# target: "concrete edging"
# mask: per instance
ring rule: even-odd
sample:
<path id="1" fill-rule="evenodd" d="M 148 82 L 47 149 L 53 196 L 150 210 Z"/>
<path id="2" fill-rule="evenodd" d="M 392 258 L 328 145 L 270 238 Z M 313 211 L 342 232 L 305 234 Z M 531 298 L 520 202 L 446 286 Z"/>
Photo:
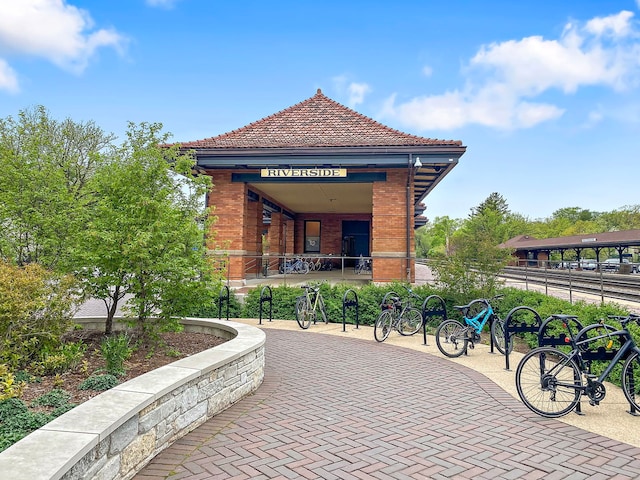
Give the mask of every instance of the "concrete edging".
<path id="1" fill-rule="evenodd" d="M 264 377 L 264 353 L 265 333 L 257 327 L 224 320 L 187 318 L 182 321 L 186 331 L 211 333 L 230 340 L 221 345 L 182 359 L 121 384 L 83 403 L 24 438 L 0 454 L 0 471 L 3 477 L 15 480 L 48 480 L 86 478 L 117 480 L 131 478 L 162 450 L 209 419 L 258 388 Z M 89 327 L 104 326 L 104 318 L 75 318 L 76 322 Z"/>

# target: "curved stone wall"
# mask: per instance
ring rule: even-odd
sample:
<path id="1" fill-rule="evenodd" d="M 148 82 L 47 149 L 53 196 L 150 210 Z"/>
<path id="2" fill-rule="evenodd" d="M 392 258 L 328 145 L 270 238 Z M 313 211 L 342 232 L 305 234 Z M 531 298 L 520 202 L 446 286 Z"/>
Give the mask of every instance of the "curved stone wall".
<path id="1" fill-rule="evenodd" d="M 230 340 L 221 345 L 177 361 L 119 385 L 80 405 L 24 438 L 0 454 L 0 471 L 3 478 L 15 480 L 90 479 L 115 480 L 131 478 L 162 450 L 181 437 L 258 388 L 264 377 L 264 332 L 256 327 L 222 320 L 188 318 L 182 321 L 186 331 L 207 332 Z M 103 328 L 104 320 L 93 318 L 76 318 L 77 322 L 88 328 Z"/>

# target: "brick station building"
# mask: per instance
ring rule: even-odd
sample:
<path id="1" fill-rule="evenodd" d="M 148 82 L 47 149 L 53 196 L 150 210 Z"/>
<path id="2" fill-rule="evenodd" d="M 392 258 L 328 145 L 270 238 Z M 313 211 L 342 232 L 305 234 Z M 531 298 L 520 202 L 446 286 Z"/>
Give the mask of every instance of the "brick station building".
<path id="1" fill-rule="evenodd" d="M 276 270 L 282 255 L 323 256 L 345 257 L 347 264 L 362 256 L 372 258 L 372 281 L 414 280 L 415 251 L 413 229 L 425 223 L 423 200 L 445 175 L 453 169 L 467 148 L 459 141 L 424 138 L 394 130 L 328 98 L 319 89 L 314 96 L 281 111 L 233 131 L 206 139 L 180 143 L 183 148 L 195 151 L 197 162 L 196 169 L 212 176 L 214 187 L 207 200 L 217 218 L 211 249 L 228 257 L 228 279 L 240 280 L 263 269 L 262 255 L 267 250 L 271 261 L 270 270 Z"/>

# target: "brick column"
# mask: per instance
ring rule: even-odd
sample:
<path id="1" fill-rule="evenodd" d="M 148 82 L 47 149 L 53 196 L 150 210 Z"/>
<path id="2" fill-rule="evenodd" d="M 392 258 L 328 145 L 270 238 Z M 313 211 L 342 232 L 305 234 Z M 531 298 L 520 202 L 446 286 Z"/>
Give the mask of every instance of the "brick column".
<path id="1" fill-rule="evenodd" d="M 406 280 L 407 268 L 406 253 L 407 247 L 407 217 L 406 213 L 407 183 L 407 171 L 403 169 L 387 170 L 387 182 L 373 182 L 372 234 L 373 282 L 387 282 L 395 280 Z M 410 249 L 412 256 L 415 255 L 413 232 L 411 227 L 410 234 Z M 411 194 L 410 211 L 410 220 L 413 221 L 413 197 Z M 414 282 L 414 261 L 410 261 L 412 277 L 410 281 Z"/>
<path id="2" fill-rule="evenodd" d="M 247 254 L 245 240 L 248 202 L 245 183 L 231 183 L 231 171 L 214 171 L 213 176 L 213 188 L 209 195 L 209 205 L 212 209 L 213 214 L 217 219 L 211 228 L 211 237 L 207 246 L 215 254 L 219 254 L 222 262 L 227 264 L 220 267 L 225 269 L 224 274 L 229 280 L 239 280 L 244 278 L 244 261 L 241 255 Z M 227 263 L 225 255 L 229 255 Z"/>

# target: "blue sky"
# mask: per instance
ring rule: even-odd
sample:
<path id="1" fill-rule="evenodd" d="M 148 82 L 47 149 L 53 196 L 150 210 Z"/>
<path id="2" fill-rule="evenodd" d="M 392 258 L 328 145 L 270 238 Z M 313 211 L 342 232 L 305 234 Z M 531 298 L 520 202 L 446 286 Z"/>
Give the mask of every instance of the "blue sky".
<path id="1" fill-rule="evenodd" d="M 0 118 L 17 115 L 19 111 L 43 104 L 54 118 L 93 121 L 104 130 L 122 136 L 129 122 L 161 122 L 174 141 L 190 141 L 226 133 L 311 97 L 318 87 L 331 98 L 393 128 L 425 137 L 460 140 L 468 147 L 459 164 L 425 200 L 428 218 L 446 215 L 462 219 L 492 192 L 501 193 L 513 211 L 533 219 L 549 217 L 555 210 L 570 206 L 605 212 L 640 203 L 640 0 L 556 0 L 336 1 L 111 0 L 0 0 Z"/>

